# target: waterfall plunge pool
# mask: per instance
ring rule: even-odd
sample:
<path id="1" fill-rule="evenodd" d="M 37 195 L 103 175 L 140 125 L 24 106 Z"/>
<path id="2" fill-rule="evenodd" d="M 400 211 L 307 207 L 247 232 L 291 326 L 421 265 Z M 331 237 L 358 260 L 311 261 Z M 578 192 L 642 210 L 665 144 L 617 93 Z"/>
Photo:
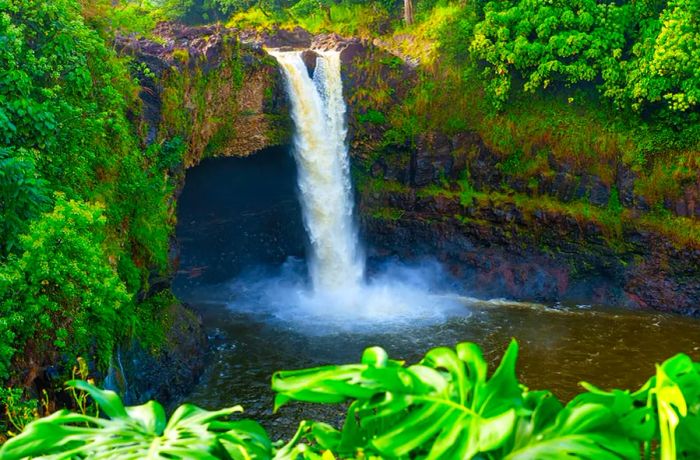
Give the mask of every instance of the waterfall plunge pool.
<path id="1" fill-rule="evenodd" d="M 518 368 L 520 380 L 532 389 L 551 389 L 564 400 L 581 391 L 577 384 L 582 379 L 602 387 L 636 388 L 654 372 L 654 364 L 682 351 L 696 359 L 700 358 L 700 322 L 691 318 L 582 305 L 543 305 L 501 301 L 480 302 L 461 299 L 457 308 L 438 312 L 423 321 L 388 315 L 376 322 L 356 322 L 346 318 L 330 319 L 326 322 L 283 310 L 284 296 L 271 297 L 280 304 L 269 306 L 270 293 L 254 290 L 273 287 L 269 280 L 280 280 L 281 271 L 286 273 L 288 282 L 303 281 L 306 271 L 304 256 L 308 244 L 296 190 L 296 164 L 287 149 L 275 147 L 246 158 L 209 159 L 187 172 L 185 187 L 179 201 L 177 235 L 180 247 L 180 269 L 173 284 L 177 295 L 201 313 L 211 344 L 206 373 L 185 400 L 212 409 L 241 403 L 248 417 L 260 420 L 277 436 L 289 435 L 303 417 L 338 422 L 345 408 L 295 404 L 284 407 L 278 414 L 272 414 L 273 396 L 268 384 L 273 371 L 334 363 L 357 362 L 365 346 L 382 345 L 393 358 L 415 362 L 431 347 L 473 341 L 481 345 L 491 364 L 495 366 L 511 337 L 517 338 L 521 346 Z M 367 268 L 370 273 L 383 271 L 381 264 Z M 425 265 L 426 275 L 434 273 L 430 265 Z"/>

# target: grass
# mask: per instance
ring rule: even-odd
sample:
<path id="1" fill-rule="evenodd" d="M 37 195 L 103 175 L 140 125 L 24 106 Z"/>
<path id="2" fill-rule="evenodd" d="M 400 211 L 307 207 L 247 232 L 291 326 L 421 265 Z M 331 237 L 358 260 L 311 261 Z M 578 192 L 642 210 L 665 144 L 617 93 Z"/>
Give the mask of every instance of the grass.
<path id="1" fill-rule="evenodd" d="M 629 246 L 625 239 L 626 230 L 635 229 L 649 231 L 666 237 L 678 247 L 700 248 L 700 223 L 693 219 L 673 216 L 668 211 L 654 212 L 640 215 L 637 211 L 622 208 L 613 190 L 607 207 L 592 206 L 586 199 L 565 203 L 548 196 L 531 196 L 519 193 L 487 192 L 475 190 L 468 180 L 464 178 L 456 182 L 460 187 L 453 187 L 447 183 L 440 185 L 435 184 L 417 189 L 416 194 L 421 197 L 446 197 L 458 200 L 463 207 L 473 206 L 482 209 L 511 207 L 513 204 L 527 222 L 535 219 L 537 214 L 543 212 L 571 217 L 583 227 L 591 223 L 597 225 L 609 246 L 621 252 L 626 250 Z M 367 190 L 377 193 L 406 193 L 410 188 L 397 182 L 380 179 L 369 179 Z M 383 207 L 371 211 L 372 217 L 396 220 L 402 216 L 403 210 Z M 463 214 L 444 218 L 454 218 L 464 223 L 488 223 Z"/>
<path id="2" fill-rule="evenodd" d="M 410 187 L 397 181 L 386 180 L 382 178 L 367 178 L 363 185 L 363 188 L 371 192 L 380 193 L 403 193 L 408 192 L 412 189 Z"/>

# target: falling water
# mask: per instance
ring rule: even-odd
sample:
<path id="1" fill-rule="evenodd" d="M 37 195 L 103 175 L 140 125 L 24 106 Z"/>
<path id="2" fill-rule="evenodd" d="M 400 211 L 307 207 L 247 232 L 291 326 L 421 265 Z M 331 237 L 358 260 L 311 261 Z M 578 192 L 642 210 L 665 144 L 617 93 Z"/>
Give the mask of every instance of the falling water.
<path id="1" fill-rule="evenodd" d="M 311 242 L 310 273 L 314 290 L 328 292 L 355 290 L 361 285 L 364 274 L 364 259 L 358 240 L 357 231 L 353 218 L 353 204 L 348 155 L 346 144 L 345 104 L 343 99 L 339 52 L 330 51 L 319 52 L 314 73 L 312 79 L 298 51 L 286 52 L 272 51 L 272 55 L 278 60 L 285 74 L 296 130 L 294 145 L 295 158 L 299 167 L 299 185 L 305 226 Z"/>
<path id="2" fill-rule="evenodd" d="M 340 53 L 332 51 L 319 51 L 312 78 L 298 51 L 269 50 L 270 54 L 277 59 L 284 73 L 295 126 L 294 155 L 298 168 L 298 186 L 304 223 L 311 245 L 308 261 L 311 289 L 300 277 L 298 259 L 290 258 L 281 268 L 278 276 L 243 276 L 227 287 L 237 299 L 230 304 L 240 311 L 253 310 L 259 315 L 266 311 L 285 323 L 296 322 L 302 328 L 316 334 L 342 329 L 354 329 L 360 327 L 386 327 L 390 324 L 413 324 L 417 321 L 439 321 L 452 312 L 464 312 L 464 302 L 452 294 L 444 295 L 444 288 L 449 279 L 438 264 L 427 262 L 412 267 L 391 260 L 374 268 L 370 280 L 365 277 L 365 261 L 353 215 L 353 202 L 348 153 L 346 144 L 345 105 L 342 93 Z"/>

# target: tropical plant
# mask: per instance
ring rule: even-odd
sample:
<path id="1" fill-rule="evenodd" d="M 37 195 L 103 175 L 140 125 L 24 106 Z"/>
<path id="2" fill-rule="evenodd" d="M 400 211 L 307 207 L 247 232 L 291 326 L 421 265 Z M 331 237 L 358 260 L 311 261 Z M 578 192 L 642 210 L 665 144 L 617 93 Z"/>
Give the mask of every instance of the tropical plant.
<path id="1" fill-rule="evenodd" d="M 51 458 L 152 458 L 297 459 L 330 460 L 336 458 L 379 459 L 475 459 L 540 460 L 570 458 L 597 460 L 641 459 L 691 459 L 700 457 L 700 365 L 681 353 L 658 366 L 656 374 L 637 392 L 619 390 L 605 391 L 583 382 L 586 391 L 564 405 L 549 391 L 531 391 L 517 382 L 514 370 L 519 347 L 512 341 L 496 371 L 489 377 L 487 366 L 480 349 L 473 343 L 460 343 L 453 349 L 442 347 L 431 350 L 418 364 L 406 367 L 403 362 L 389 359 L 385 351 L 379 347 L 367 348 L 359 364 L 325 366 L 311 369 L 277 372 L 273 377 L 276 410 L 292 401 L 332 404 L 350 402 L 345 422 L 340 430 L 322 422 L 303 421 L 294 437 L 286 444 L 273 443 L 258 424 L 249 420 L 225 421 L 224 417 L 241 410 L 238 406 L 211 413 L 190 405 L 181 406 L 167 423 L 162 407 L 153 401 L 142 406 L 124 408 L 117 395 L 81 381 L 70 381 L 69 386 L 88 392 L 109 418 L 104 419 L 63 411 L 29 424 L 23 433 L 0 448 L 0 457 L 10 459 L 47 455 Z"/>
<path id="2" fill-rule="evenodd" d="M 401 362 L 390 360 L 381 348 L 366 349 L 361 364 L 276 373 L 273 379 L 273 389 L 278 392 L 275 403 L 277 409 L 291 400 L 330 403 L 351 401 L 345 423 L 340 431 L 324 424 L 312 431 L 312 438 L 319 446 L 340 454 L 343 458 L 365 452 L 388 458 L 452 458 L 507 459 L 511 460 L 577 458 L 586 459 L 685 458 L 697 458 L 700 438 L 700 365 L 681 354 L 658 366 L 657 375 L 637 392 L 616 390 L 605 392 L 587 384 L 583 384 L 589 391 L 580 395 L 564 406 L 549 391 L 531 391 L 519 384 L 515 376 L 517 345 L 513 340 L 494 374 L 487 379 L 487 365 L 478 347 L 470 343 L 458 344 L 455 349 L 439 348 L 430 351 L 420 363 L 405 368 Z"/>
<path id="3" fill-rule="evenodd" d="M 95 350 L 103 365 L 108 359 L 112 346 L 134 328 L 134 323 L 149 323 L 151 330 L 161 327 L 159 304 L 142 302 L 134 309 L 131 304 L 148 296 L 148 278 L 167 270 L 168 238 L 172 234 L 174 175 L 185 146 L 183 141 L 165 139 L 145 153 L 140 145 L 136 114 L 140 113 L 139 86 L 129 72 L 131 58 L 118 56 L 113 46 L 114 27 L 127 23 L 134 26 L 140 9 L 154 6 L 151 2 L 96 0 L 0 0 L 0 213 L 0 379 L 19 379 L 18 355 L 36 368 L 61 354 L 69 360 L 80 353 L 90 358 Z M 113 321 L 115 310 L 119 308 L 122 321 Z M 54 204 L 54 193 L 60 192 L 64 199 Z M 23 379 L 36 375 L 30 371 Z"/>
<path id="4" fill-rule="evenodd" d="M 50 201 L 48 197 L 47 182 L 41 178 L 36 170 L 34 160 L 26 151 L 7 148 L 0 148 L 0 260 L 18 247 L 19 235 L 25 232 L 31 219 L 35 218 L 46 208 Z"/>
<path id="5" fill-rule="evenodd" d="M 697 0 L 685 1 L 649 1 L 623 2 L 580 0 L 572 1 L 550 0 L 510 0 L 487 2 L 483 8 L 483 19 L 476 24 L 470 48 L 475 57 L 486 64 L 485 71 L 490 77 L 487 88 L 496 106 L 501 107 L 508 97 L 515 76 L 524 80 L 523 90 L 531 92 L 557 84 L 570 86 L 585 82 L 596 83 L 601 94 L 611 99 L 618 107 L 630 107 L 635 110 L 656 109 L 678 123 L 692 124 L 697 120 L 696 108 L 700 97 L 700 80 L 695 71 L 700 65 L 700 55 L 697 51 L 700 40 L 700 4 Z"/>
<path id="6" fill-rule="evenodd" d="M 401 362 L 388 359 L 383 349 L 376 348 L 367 349 L 359 365 L 276 373 L 273 379 L 273 389 L 279 393 L 275 402 L 277 408 L 292 399 L 305 401 L 330 403 L 353 399 L 343 429 L 332 436 L 324 436 L 325 447 L 343 455 L 351 455 L 365 448 L 385 458 L 408 458 L 414 456 L 429 459 L 452 458 L 473 458 L 478 454 L 485 458 L 544 458 L 553 451 L 561 454 L 565 440 L 572 451 L 584 448 L 601 455 L 609 452 L 602 438 L 610 423 L 593 431 L 569 422 L 581 417 L 581 410 L 571 410 L 558 420 L 556 416 L 562 412 L 561 404 L 548 392 L 530 392 L 519 384 L 515 375 L 517 345 L 512 341 L 500 365 L 491 377 L 487 379 L 487 364 L 477 346 L 470 343 L 458 344 L 456 349 L 438 348 L 430 351 L 420 363 L 405 368 Z M 620 447 L 622 452 L 635 447 L 631 443 Z M 528 457 L 530 449 L 537 449 L 537 457 Z M 583 415 L 591 415 L 589 410 L 584 410 Z"/>
<path id="7" fill-rule="evenodd" d="M 4 423 L 0 423 L 0 438 L 4 435 L 9 436 L 13 436 L 20 433 L 30 422 L 37 418 L 38 414 L 37 408 L 38 404 L 37 400 L 26 398 L 24 392 L 21 388 L 6 388 L 0 387 L 0 408 L 2 408 Z"/>
<path id="8" fill-rule="evenodd" d="M 8 378 L 10 371 L 10 364 L 17 352 L 25 346 L 27 351 L 20 357 L 39 367 L 54 358 L 57 352 L 72 354 L 81 353 L 96 358 L 103 365 L 108 364 L 115 342 L 128 331 L 132 302 L 102 246 L 105 239 L 105 218 L 101 206 L 68 199 L 57 193 L 55 207 L 51 213 L 45 214 L 31 225 L 27 235 L 21 236 L 22 246 L 28 248 L 20 257 L 14 257 L 0 267 L 0 336 L 3 340 L 0 345 L 0 378 Z"/>
<path id="9" fill-rule="evenodd" d="M 38 457 L 48 458 L 131 459 L 135 460 L 171 458 L 214 459 L 259 459 L 270 458 L 271 444 L 264 430 L 256 423 L 248 420 L 232 421 L 224 420 L 231 414 L 242 411 L 240 405 L 216 411 L 207 411 L 193 405 L 185 404 L 178 407 L 168 421 L 162 406 L 154 401 L 138 406 L 125 407 L 119 397 L 112 391 L 101 390 L 85 381 L 68 381 L 69 387 L 88 392 L 108 418 L 100 418 L 62 410 L 30 424 L 21 435 L 9 440 L 0 451 L 0 457 L 8 460 Z"/>

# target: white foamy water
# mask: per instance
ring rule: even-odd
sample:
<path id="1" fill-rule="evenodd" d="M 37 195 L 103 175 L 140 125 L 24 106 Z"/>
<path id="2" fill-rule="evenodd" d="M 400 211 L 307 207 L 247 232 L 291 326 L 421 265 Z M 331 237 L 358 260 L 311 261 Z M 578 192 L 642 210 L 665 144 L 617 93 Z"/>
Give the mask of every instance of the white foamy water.
<path id="1" fill-rule="evenodd" d="M 446 276 L 439 264 L 432 263 L 411 267 L 398 263 L 387 263 L 366 280 L 364 256 L 353 214 L 353 200 L 345 122 L 346 105 L 343 99 L 340 56 L 338 52 L 319 50 L 315 69 L 311 78 L 299 51 L 268 50 L 279 62 L 284 74 L 295 128 L 294 153 L 298 171 L 298 186 L 304 223 L 311 245 L 307 259 L 310 283 L 299 269 L 300 261 L 291 260 L 274 275 L 249 274 L 228 285 L 229 305 L 236 310 L 271 315 L 281 321 L 294 323 L 301 329 L 312 329 L 316 332 L 395 325 L 441 321 L 450 315 L 465 315 L 467 311 L 461 298 L 444 294 Z"/>
<path id="2" fill-rule="evenodd" d="M 345 142 L 345 104 L 343 99 L 339 52 L 322 52 L 318 57 L 313 79 L 309 75 L 300 52 L 270 52 L 278 60 L 285 74 L 296 130 L 294 141 L 294 153 L 299 172 L 298 183 L 301 199 L 305 226 L 312 246 L 309 263 L 311 278 L 315 292 L 354 291 L 361 285 L 364 274 L 364 259 L 361 252 L 353 217 L 353 205 L 347 148 Z"/>

